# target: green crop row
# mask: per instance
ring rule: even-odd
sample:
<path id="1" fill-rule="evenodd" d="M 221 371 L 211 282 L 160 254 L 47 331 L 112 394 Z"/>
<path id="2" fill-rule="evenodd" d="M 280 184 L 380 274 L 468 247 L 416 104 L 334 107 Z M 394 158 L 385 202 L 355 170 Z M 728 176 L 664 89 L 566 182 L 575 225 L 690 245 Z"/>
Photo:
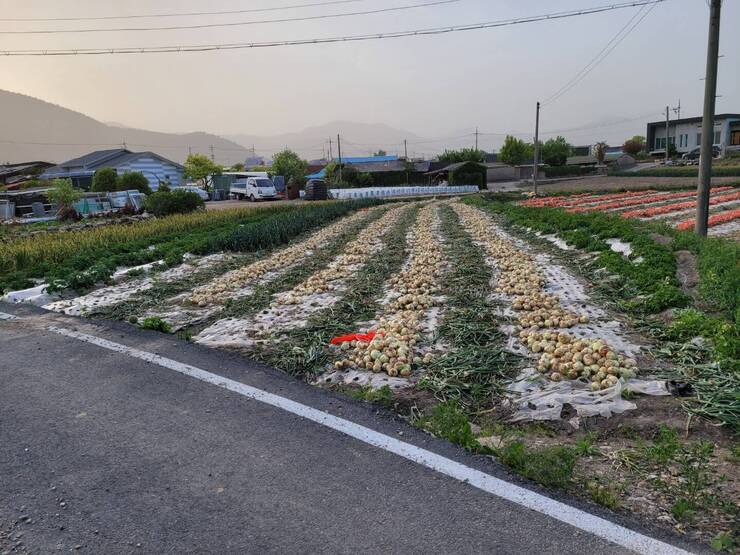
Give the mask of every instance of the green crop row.
<path id="1" fill-rule="evenodd" d="M 127 225 L 115 225 L 71 232 L 35 235 L 0 244 L 0 291 L 32 286 L 32 279 L 45 279 L 52 289 L 69 287 L 82 289 L 109 278 L 116 267 L 142 264 L 161 259 L 169 265 L 178 264 L 185 253 L 206 254 L 223 250 L 254 251 L 285 243 L 298 234 L 325 224 L 358 209 L 368 207 L 380 201 L 367 200 L 313 204 L 309 206 L 283 206 L 204 212 L 158 218 Z"/>
<path id="2" fill-rule="evenodd" d="M 594 263 L 618 278 L 610 285 L 617 288 L 625 306 L 638 312 L 655 313 L 669 307 L 685 307 L 690 300 L 681 291 L 676 275 L 676 259 L 670 247 L 655 242 L 646 229 L 642 229 L 638 222 L 600 213 L 570 213 L 554 208 L 529 208 L 506 202 L 488 201 L 479 196 L 465 201 L 506 216 L 509 222 L 547 234 L 556 234 L 575 247 L 599 253 Z M 628 258 L 612 250 L 604 240 L 610 238 L 617 238 L 631 244 L 633 254 Z"/>

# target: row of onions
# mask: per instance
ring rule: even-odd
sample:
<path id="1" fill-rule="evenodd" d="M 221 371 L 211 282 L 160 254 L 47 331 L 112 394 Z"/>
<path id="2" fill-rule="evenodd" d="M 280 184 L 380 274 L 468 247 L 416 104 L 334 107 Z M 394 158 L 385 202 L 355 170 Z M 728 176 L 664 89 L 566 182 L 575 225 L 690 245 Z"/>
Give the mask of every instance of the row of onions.
<path id="1" fill-rule="evenodd" d="M 380 206 L 356 212 L 337 221 L 319 230 L 301 242 L 279 250 L 270 256 L 229 272 L 209 282 L 194 289 L 188 300 L 192 303 L 202 307 L 217 304 L 221 304 L 230 297 L 232 293 L 263 278 L 268 274 L 286 269 L 298 263 L 335 236 L 343 232 L 363 219 L 368 217 L 368 212 L 380 210 Z"/>
<path id="2" fill-rule="evenodd" d="M 558 330 L 589 322 L 588 317 L 563 309 L 557 296 L 548 294 L 544 290 L 546 281 L 533 258 L 509 240 L 502 238 L 495 233 L 495 225 L 491 218 L 478 209 L 459 203 L 453 205 L 463 226 L 477 244 L 483 248 L 499 272 L 497 290 L 511 300 L 511 307 L 516 311 L 519 325 L 519 338 L 528 349 L 539 357 L 538 370 L 552 381 L 581 378 L 589 381 L 592 390 L 601 390 L 615 385 L 620 377 L 626 379 L 634 376 L 636 372 L 636 362 L 619 354 L 600 338 L 584 340 Z"/>
<path id="3" fill-rule="evenodd" d="M 404 205 L 396 205 L 388 210 L 382 217 L 365 227 L 351 242 L 347 243 L 340 254 L 325 268 L 315 273 L 291 290 L 277 297 L 272 303 L 273 308 L 282 305 L 296 305 L 302 303 L 309 296 L 334 290 L 382 249 L 384 242 L 383 237 L 385 232 L 396 224 L 408 207 Z"/>
<path id="4" fill-rule="evenodd" d="M 419 212 L 417 220 L 410 234 L 409 245 L 410 254 L 408 263 L 400 273 L 389 280 L 390 291 L 388 296 L 391 300 L 384 308 L 375 325 L 367 331 L 367 340 L 354 340 L 341 343 L 340 348 L 342 358 L 334 363 L 335 368 L 340 370 L 354 368 L 366 369 L 376 373 L 384 372 L 393 377 L 398 376 L 407 377 L 422 364 L 428 364 L 432 358 L 431 352 L 421 355 L 419 345 L 423 334 L 422 325 L 429 310 L 439 302 L 440 281 L 444 268 L 443 256 L 437 231 L 439 222 L 436 205 L 426 205 Z"/>

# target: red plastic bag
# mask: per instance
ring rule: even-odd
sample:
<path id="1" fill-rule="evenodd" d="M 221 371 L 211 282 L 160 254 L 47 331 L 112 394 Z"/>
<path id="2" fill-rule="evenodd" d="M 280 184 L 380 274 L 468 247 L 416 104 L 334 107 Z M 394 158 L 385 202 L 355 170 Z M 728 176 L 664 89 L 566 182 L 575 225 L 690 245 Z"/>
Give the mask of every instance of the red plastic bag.
<path id="1" fill-rule="evenodd" d="M 350 334 L 336 337 L 330 340 L 331 344 L 336 345 L 346 342 L 355 340 L 369 342 L 376 336 L 376 332 L 372 331 L 366 334 L 358 333 Z"/>

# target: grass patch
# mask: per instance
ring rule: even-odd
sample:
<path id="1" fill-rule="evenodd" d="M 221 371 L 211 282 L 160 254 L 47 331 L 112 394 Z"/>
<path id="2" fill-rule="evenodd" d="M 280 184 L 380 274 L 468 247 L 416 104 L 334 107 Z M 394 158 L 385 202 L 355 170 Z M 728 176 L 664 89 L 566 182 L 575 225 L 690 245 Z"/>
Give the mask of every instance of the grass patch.
<path id="1" fill-rule="evenodd" d="M 171 333 L 171 328 L 170 324 L 165 321 L 160 317 L 152 316 L 143 319 L 140 325 L 141 328 L 151 330 L 167 333 Z"/>
<path id="2" fill-rule="evenodd" d="M 456 403 L 452 402 L 441 403 L 434 407 L 430 414 L 426 415 L 422 415 L 413 420 L 412 424 L 429 432 L 438 437 L 446 439 L 451 442 L 471 450 L 476 450 L 479 446 L 475 436 L 472 431 L 467 415 Z"/>
<path id="3" fill-rule="evenodd" d="M 498 450 L 496 454 L 501 462 L 516 472 L 546 487 L 552 487 L 565 488 L 571 481 L 576 460 L 578 456 L 576 450 L 570 447 L 562 446 L 557 446 L 541 448 L 527 448 L 521 441 L 515 441 Z"/>
<path id="4" fill-rule="evenodd" d="M 586 489 L 591 499 L 598 504 L 609 509 L 613 510 L 619 507 L 619 491 L 613 486 L 602 484 L 596 481 L 591 481 L 586 484 Z"/>
<path id="5" fill-rule="evenodd" d="M 347 391 L 348 395 L 354 399 L 368 402 L 378 404 L 387 408 L 393 408 L 393 393 L 391 389 L 387 384 L 377 389 L 373 389 L 372 387 L 352 388 Z"/>

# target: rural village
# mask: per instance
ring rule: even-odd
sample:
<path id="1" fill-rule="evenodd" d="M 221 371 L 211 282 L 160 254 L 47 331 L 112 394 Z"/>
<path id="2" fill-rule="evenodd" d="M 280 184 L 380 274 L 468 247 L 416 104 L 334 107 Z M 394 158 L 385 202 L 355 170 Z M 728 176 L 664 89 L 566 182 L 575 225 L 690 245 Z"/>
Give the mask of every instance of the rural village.
<path id="1" fill-rule="evenodd" d="M 704 109 L 674 101 L 644 122 L 619 122 L 622 140 L 607 140 L 606 125 L 541 134 L 539 100 L 527 133 L 487 133 L 476 128 L 452 138 L 359 142 L 338 124 L 307 149 L 297 141 L 279 147 L 184 137 L 171 146 L 126 141 L 132 130 L 108 126 L 121 142 L 0 141 L 0 476 L 0 554 L 64 551 L 99 553 L 166 552 L 739 553 L 740 530 L 740 97 L 715 108 L 721 0 L 708 0 L 708 55 L 702 86 Z M 0 90 L 15 105 L 79 119 L 83 114 Z M 650 0 L 614 5 L 637 10 L 671 9 L 673 0 Z M 154 56 L 181 56 L 158 46 Z M 719 69 L 737 75 L 736 61 Z"/>

